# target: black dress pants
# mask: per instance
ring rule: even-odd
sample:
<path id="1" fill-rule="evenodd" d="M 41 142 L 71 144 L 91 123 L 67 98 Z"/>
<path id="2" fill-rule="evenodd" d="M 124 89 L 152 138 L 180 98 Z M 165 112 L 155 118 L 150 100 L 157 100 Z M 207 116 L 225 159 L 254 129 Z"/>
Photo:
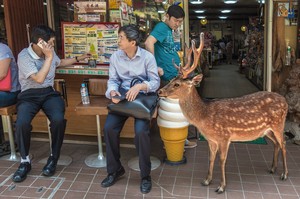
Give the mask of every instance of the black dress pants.
<path id="1" fill-rule="evenodd" d="M 29 154 L 31 134 L 32 127 L 31 123 L 36 114 L 42 109 L 50 121 L 50 127 L 52 142 L 52 154 L 54 158 L 58 159 L 60 154 L 61 147 L 63 142 L 66 125 L 66 121 L 64 118 L 65 109 L 65 105 L 63 100 L 58 92 L 54 91 L 54 90 L 51 86 L 46 88 L 30 89 L 22 92 L 18 95 L 17 112 L 16 129 L 16 133 L 17 141 L 20 153 L 22 158 L 25 159 Z"/>
<path id="2" fill-rule="evenodd" d="M 106 146 L 107 170 L 109 174 L 116 172 L 121 166 L 120 157 L 120 133 L 128 117 L 109 113 L 107 117 L 106 122 L 104 128 L 104 134 Z M 150 150 L 150 120 L 139 119 L 135 118 L 134 128 L 135 132 L 135 136 L 134 141 L 137 153 L 139 157 L 139 165 L 141 173 L 140 172 L 141 178 L 149 176 L 151 171 Z"/>

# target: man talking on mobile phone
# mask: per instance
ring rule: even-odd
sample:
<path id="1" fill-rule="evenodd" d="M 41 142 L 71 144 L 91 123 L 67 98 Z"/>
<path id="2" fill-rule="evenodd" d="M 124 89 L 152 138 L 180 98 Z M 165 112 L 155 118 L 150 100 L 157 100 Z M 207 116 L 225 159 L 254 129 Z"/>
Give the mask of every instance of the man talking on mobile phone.
<path id="1" fill-rule="evenodd" d="M 19 76 L 19 80 L 21 87 L 21 92 L 18 96 L 17 109 L 16 134 L 17 142 L 21 156 L 21 163 L 11 179 L 15 182 L 21 182 L 26 179 L 27 175 L 31 169 L 31 161 L 29 157 L 30 140 L 32 127 L 31 123 L 36 114 L 42 109 L 50 121 L 50 128 L 52 140 L 52 144 L 51 149 L 52 153 L 49 157 L 47 162 L 42 171 L 44 176 L 50 176 L 54 175 L 61 148 L 63 142 L 66 123 L 66 119 L 64 118 L 65 110 L 65 104 L 59 93 L 53 89 L 54 80 L 56 67 L 71 65 L 90 56 L 86 54 L 70 59 L 60 59 L 54 51 L 55 33 L 52 29 L 44 25 L 39 25 L 34 27 L 31 34 L 31 42 L 29 46 L 21 51 L 18 56 Z"/>

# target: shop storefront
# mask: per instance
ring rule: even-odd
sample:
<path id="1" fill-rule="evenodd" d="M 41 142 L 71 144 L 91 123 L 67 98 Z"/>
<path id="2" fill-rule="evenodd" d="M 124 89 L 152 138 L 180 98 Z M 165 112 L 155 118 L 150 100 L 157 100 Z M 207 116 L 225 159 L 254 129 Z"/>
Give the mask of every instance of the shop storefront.
<path id="1" fill-rule="evenodd" d="M 139 25 L 145 39 L 155 24 L 164 18 L 163 12 L 173 1 L 151 1 L 136 1 L 132 0 L 116 1 L 104 1 L 44 0 L 26 0 L 19 2 L 7 0 L 0 0 L 2 5 L 0 15 L 0 24 L 1 28 L 0 37 L 8 42 L 16 56 L 21 49 L 28 45 L 30 28 L 42 23 L 47 24 L 56 31 L 56 51 L 60 57 L 73 57 L 84 52 L 90 51 L 96 61 L 96 67 L 88 67 L 88 60 L 65 68 L 58 68 L 56 72 L 57 78 L 65 79 L 68 98 L 68 105 L 66 115 L 68 122 L 66 133 L 78 135 L 96 135 L 96 122 L 93 116 L 76 116 L 75 107 L 80 101 L 80 84 L 90 78 L 108 79 L 109 56 L 117 49 L 117 30 L 119 26 L 131 23 Z M 299 47 L 300 43 L 299 36 L 299 3 L 295 1 L 273 0 L 266 3 L 261 10 L 260 18 L 251 18 L 246 25 L 249 44 L 246 49 L 239 48 L 249 53 L 246 71 L 246 76 L 262 90 L 278 91 L 280 87 L 288 76 L 292 66 L 300 56 Z M 34 120 L 34 132 L 47 132 L 47 123 L 45 117 L 39 116 Z M 181 43 L 189 38 L 189 16 L 182 27 Z M 132 137 L 132 120 L 130 120 L 122 135 L 126 137 Z M 285 8 L 289 8 L 290 2 L 294 11 L 292 19 L 289 12 L 287 16 L 280 14 Z M 290 64 L 286 64 L 287 45 L 292 49 Z M 183 0 L 182 6 L 188 14 L 189 4 Z M 220 25 L 213 24 L 211 28 L 220 29 Z M 104 123 L 105 117 L 101 117 L 101 122 Z M 244 24 L 239 24 L 239 28 Z"/>

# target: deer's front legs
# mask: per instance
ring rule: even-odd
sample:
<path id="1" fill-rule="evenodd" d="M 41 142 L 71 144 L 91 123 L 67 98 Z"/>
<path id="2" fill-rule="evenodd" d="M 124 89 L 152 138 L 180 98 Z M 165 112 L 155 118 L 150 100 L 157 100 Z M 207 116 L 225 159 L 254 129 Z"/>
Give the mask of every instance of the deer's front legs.
<path id="1" fill-rule="evenodd" d="M 209 167 L 208 174 L 205 180 L 202 181 L 202 185 L 207 186 L 211 183 L 212 179 L 214 165 L 215 157 L 216 159 L 216 154 L 218 150 L 218 145 L 214 142 L 208 140 L 209 150 L 210 158 L 209 163 Z"/>
<path id="2" fill-rule="evenodd" d="M 227 156 L 230 143 L 225 141 L 224 142 L 220 144 L 219 148 L 220 160 L 221 176 L 221 182 L 219 186 L 215 191 L 219 194 L 224 192 L 225 191 L 226 183 L 226 175 L 225 168 Z"/>

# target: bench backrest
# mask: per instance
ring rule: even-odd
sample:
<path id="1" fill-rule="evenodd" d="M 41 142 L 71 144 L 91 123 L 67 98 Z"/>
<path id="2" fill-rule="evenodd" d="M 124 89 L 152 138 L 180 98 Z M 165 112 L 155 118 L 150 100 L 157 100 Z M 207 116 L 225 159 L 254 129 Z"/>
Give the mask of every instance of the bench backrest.
<path id="1" fill-rule="evenodd" d="M 91 96 L 104 96 L 107 88 L 107 79 L 89 79 L 88 81 L 88 85 L 89 93 Z"/>

